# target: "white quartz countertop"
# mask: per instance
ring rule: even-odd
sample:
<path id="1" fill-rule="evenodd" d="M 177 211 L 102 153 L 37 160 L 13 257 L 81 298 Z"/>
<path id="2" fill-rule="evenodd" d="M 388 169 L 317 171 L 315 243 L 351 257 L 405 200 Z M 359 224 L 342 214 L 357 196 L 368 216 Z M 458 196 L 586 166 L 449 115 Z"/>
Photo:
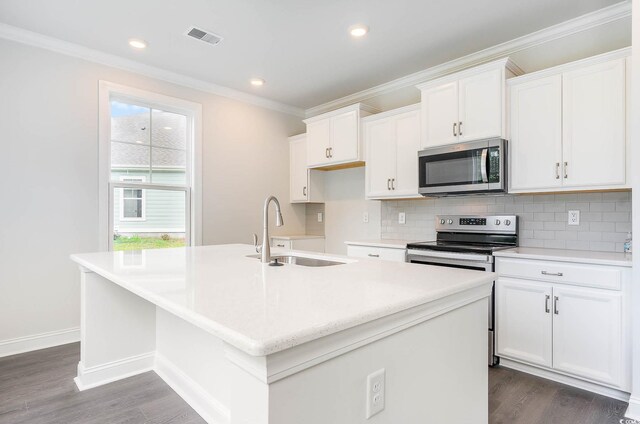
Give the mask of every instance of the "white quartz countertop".
<path id="1" fill-rule="evenodd" d="M 371 239 L 373 240 L 350 241 L 346 241 L 345 244 L 350 245 L 373 247 L 391 248 L 400 249 L 406 249 L 408 243 L 411 243 L 412 241 L 392 239 Z"/>
<path id="2" fill-rule="evenodd" d="M 566 262 L 571 262 L 593 264 L 632 267 L 632 255 L 629 253 L 604 252 L 573 250 L 519 247 L 519 248 L 510 249 L 494 252 L 494 256 L 499 257 L 508 257 L 528 259 L 548 260 Z"/>
<path id="3" fill-rule="evenodd" d="M 470 289 L 487 286 L 487 293 L 495 276 L 491 273 L 405 263 L 296 252 L 298 256 L 333 259 L 347 264 L 325 267 L 306 267 L 295 265 L 272 267 L 246 255 L 256 254 L 253 245 L 226 245 L 135 251 L 104 252 L 72 255 L 72 260 L 160 307 L 209 332 L 250 355 L 265 356 L 349 328 Z M 283 253 L 284 249 L 272 249 L 272 253 Z"/>
<path id="4" fill-rule="evenodd" d="M 272 235 L 271 238 L 273 239 L 292 240 L 313 239 L 322 239 L 326 238 L 324 236 L 314 235 Z"/>

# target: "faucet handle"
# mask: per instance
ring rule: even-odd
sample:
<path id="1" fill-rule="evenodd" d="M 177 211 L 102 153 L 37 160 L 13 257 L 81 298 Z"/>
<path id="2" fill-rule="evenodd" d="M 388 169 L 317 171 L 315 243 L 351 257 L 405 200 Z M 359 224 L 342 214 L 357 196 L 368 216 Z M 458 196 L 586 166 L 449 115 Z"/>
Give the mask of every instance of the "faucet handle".
<path id="1" fill-rule="evenodd" d="M 256 253 L 261 253 L 262 247 L 258 245 L 258 238 L 257 234 L 254 233 L 253 236 L 254 248 L 255 246 Z"/>

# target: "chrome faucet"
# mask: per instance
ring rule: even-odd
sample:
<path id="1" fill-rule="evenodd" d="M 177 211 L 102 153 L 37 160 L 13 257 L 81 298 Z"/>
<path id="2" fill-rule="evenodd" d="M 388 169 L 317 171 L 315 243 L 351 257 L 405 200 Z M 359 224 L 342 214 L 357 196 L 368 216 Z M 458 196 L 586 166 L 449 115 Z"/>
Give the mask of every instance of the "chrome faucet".
<path id="1" fill-rule="evenodd" d="M 265 200 L 263 212 L 263 238 L 261 247 L 258 246 L 258 238 L 256 234 L 253 235 L 254 239 L 254 244 L 256 248 L 256 252 L 261 254 L 261 263 L 269 263 L 271 260 L 269 235 L 268 226 L 268 214 L 269 204 L 273 201 L 276 207 L 276 226 L 280 227 L 284 224 L 278 199 L 274 196 L 270 196 Z"/>

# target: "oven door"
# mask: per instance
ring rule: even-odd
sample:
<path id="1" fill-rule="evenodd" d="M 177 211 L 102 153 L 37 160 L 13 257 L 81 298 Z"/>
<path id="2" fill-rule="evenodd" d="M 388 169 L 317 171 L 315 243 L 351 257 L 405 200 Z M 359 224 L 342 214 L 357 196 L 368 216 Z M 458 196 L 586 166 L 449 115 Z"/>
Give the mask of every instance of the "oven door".
<path id="1" fill-rule="evenodd" d="M 506 186 L 505 159 L 506 141 L 499 139 L 489 139 L 479 141 L 427 149 L 420 151 L 418 155 L 419 167 L 419 192 L 424 195 L 441 195 L 486 192 L 498 192 L 505 191 Z"/>

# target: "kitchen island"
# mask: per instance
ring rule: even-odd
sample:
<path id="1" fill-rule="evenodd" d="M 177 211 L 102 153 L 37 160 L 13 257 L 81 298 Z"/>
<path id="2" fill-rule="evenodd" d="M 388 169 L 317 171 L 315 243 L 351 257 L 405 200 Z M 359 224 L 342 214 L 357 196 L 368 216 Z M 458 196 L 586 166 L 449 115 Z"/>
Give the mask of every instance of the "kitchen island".
<path id="1" fill-rule="evenodd" d="M 485 272 L 296 252 L 297 256 L 331 260 L 342 264 L 320 268 L 289 264 L 275 268 L 250 257 L 255 249 L 247 244 L 157 250 L 108 252 L 73 255 L 81 270 L 81 358 L 75 383 L 81 391 L 153 369 L 209 423 L 252 424 L 348 424 L 369 422 L 403 424 L 435 422 L 483 424 L 488 420 L 487 344 L 486 337 L 488 300 L 494 275 Z M 382 387 L 368 385 L 368 377 L 383 372 Z M 382 411 L 368 420 L 367 416 L 383 407 Z"/>

